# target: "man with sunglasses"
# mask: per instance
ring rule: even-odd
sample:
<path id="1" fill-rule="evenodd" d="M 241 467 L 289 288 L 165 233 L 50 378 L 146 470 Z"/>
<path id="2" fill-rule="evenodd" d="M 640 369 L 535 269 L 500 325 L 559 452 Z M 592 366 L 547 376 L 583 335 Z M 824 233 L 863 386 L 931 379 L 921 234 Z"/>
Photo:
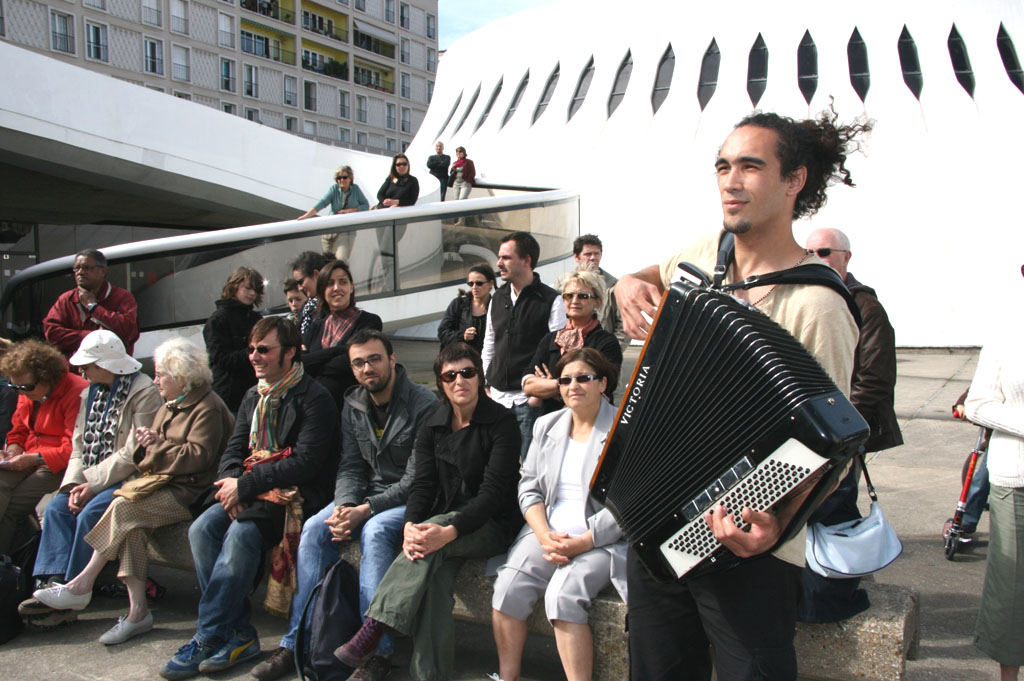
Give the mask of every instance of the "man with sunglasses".
<path id="1" fill-rule="evenodd" d="M 712 672 L 711 655 L 714 650 L 714 668 L 719 681 L 796 681 L 797 667 L 793 637 L 800 594 L 805 542 L 803 532 L 772 550 L 786 525 L 813 486 L 801 486 L 771 510 L 741 509 L 747 528 L 739 528 L 721 505 L 709 508 L 704 519 L 722 545 L 741 559 L 734 567 L 662 584 L 651 579 L 632 548 L 628 558 L 629 624 L 631 679 L 709 680 Z M 853 186 L 845 160 L 869 125 L 837 125 L 835 114 L 826 112 L 813 120 L 797 121 L 770 113 L 754 113 L 740 121 L 722 144 L 715 163 L 725 231 L 735 236 L 735 252 L 724 273 L 725 284 L 819 260 L 805 250 L 793 236 L 793 220 L 812 215 L 824 205 L 828 185 L 841 182 Z M 790 284 L 736 290 L 735 295 L 766 314 L 800 341 L 812 353 L 840 389 L 848 395 L 858 331 L 853 317 L 839 293 L 825 286 Z M 722 232 L 709 235 L 662 263 L 621 278 L 615 292 L 626 331 L 636 339 L 646 338 L 664 292 L 679 275 L 677 265 L 685 260 L 711 274 L 717 263 Z"/>
<path id="2" fill-rule="evenodd" d="M 77 253 L 72 267 L 76 288 L 61 294 L 43 319 L 43 327 L 46 340 L 60 349 L 68 359 L 75 353 L 84 337 L 94 330 L 105 329 L 112 331 L 121 339 L 129 355 L 133 354 L 133 348 L 140 335 L 137 317 L 137 303 L 130 292 L 112 284 L 106 279 L 107 269 L 105 256 L 97 249 L 86 249 Z"/>
<path id="3" fill-rule="evenodd" d="M 260 648 L 257 633 L 252 624 L 249 598 L 264 552 L 275 547 L 265 607 L 273 611 L 288 612 L 291 596 L 289 585 L 294 569 L 294 546 L 303 518 L 314 515 L 330 501 L 338 460 L 340 433 L 334 400 L 324 387 L 303 371 L 299 330 L 284 317 L 268 317 L 257 322 L 250 335 L 248 353 L 258 381 L 244 396 L 233 433 L 220 460 L 217 478 L 206 500 L 208 506 L 189 528 L 189 538 L 201 590 L 196 633 L 159 671 L 165 679 L 182 679 L 221 670 L 259 655 Z"/>
<path id="4" fill-rule="evenodd" d="M 901 445 L 903 440 L 894 409 L 894 391 L 897 378 L 897 365 L 894 330 L 874 290 L 858 281 L 848 269 L 852 254 L 849 238 L 839 229 L 822 228 L 814 231 L 807 237 L 806 248 L 827 262 L 840 276 L 853 295 L 861 316 L 860 336 L 857 344 L 849 399 L 869 424 L 871 433 L 865 447 L 865 452 L 876 452 Z M 831 622 L 846 619 L 866 609 L 869 605 L 866 592 L 859 587 L 859 578 L 845 579 L 826 578 L 805 567 L 802 574 L 803 594 L 798 615 L 801 622 Z M 862 517 L 857 505 L 860 470 L 855 465 L 837 488 L 808 521 L 832 525 Z"/>
<path id="5" fill-rule="evenodd" d="M 259 681 L 270 681 L 294 673 L 294 651 L 303 608 L 310 593 L 330 565 L 338 559 L 338 542 L 359 540 L 362 556 L 359 573 L 361 613 L 366 610 L 385 572 L 397 556 L 403 533 L 405 505 L 413 475 L 412 454 L 415 437 L 427 414 L 439 403 L 431 390 L 413 382 L 397 359 L 390 341 L 380 330 L 364 329 L 355 333 L 348 345 L 348 356 L 358 385 L 347 390 L 341 415 L 343 442 L 333 501 L 305 521 L 299 546 L 297 565 L 297 589 L 292 601 L 290 627 L 274 654 L 251 671 Z M 353 681 L 376 681 L 389 674 L 394 641 L 387 635 L 380 642 L 376 654 L 349 678 Z"/>

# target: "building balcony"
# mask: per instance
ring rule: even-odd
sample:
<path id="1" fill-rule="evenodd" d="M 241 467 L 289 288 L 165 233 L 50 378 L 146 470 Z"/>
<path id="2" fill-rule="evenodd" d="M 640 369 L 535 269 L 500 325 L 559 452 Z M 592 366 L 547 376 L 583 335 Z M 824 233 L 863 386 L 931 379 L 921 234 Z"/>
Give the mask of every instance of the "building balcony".
<path id="1" fill-rule="evenodd" d="M 54 31 L 52 34 L 52 46 L 54 50 L 73 54 L 75 50 L 74 36 L 69 33 Z"/>
<path id="2" fill-rule="evenodd" d="M 279 3 L 275 0 L 270 1 L 266 0 L 241 0 L 240 5 L 243 9 L 276 19 L 283 22 L 294 25 L 295 23 L 295 12 L 290 9 L 280 7 Z"/>
<path id="3" fill-rule="evenodd" d="M 233 48 L 235 47 L 235 34 L 229 31 L 219 30 L 219 45 L 224 47 Z"/>
<path id="4" fill-rule="evenodd" d="M 179 16 L 171 15 L 170 30 L 174 32 L 186 35 L 189 33 L 189 22 L 187 18 Z"/>
<path id="5" fill-rule="evenodd" d="M 172 79 L 182 81 L 186 82 L 190 81 L 190 70 L 189 65 L 186 64 L 174 63 L 172 69 Z"/>
<path id="6" fill-rule="evenodd" d="M 295 64 L 296 55 L 294 51 L 286 50 L 278 46 L 270 45 L 264 42 L 251 39 L 246 36 L 242 36 L 240 48 L 242 52 L 269 59 L 274 61 L 291 65 Z"/>
<path id="7" fill-rule="evenodd" d="M 335 78 L 341 80 L 348 81 L 349 79 L 347 62 L 343 63 L 332 59 L 327 61 L 322 64 L 304 58 L 302 61 L 302 68 L 313 72 Z"/>
<path id="8" fill-rule="evenodd" d="M 348 31 L 345 29 L 340 29 L 336 27 L 329 28 L 325 26 L 321 27 L 310 25 L 303 25 L 304 30 L 336 40 L 340 42 L 347 43 L 348 41 Z"/>
<path id="9" fill-rule="evenodd" d="M 162 13 L 160 9 L 143 6 L 142 9 L 142 18 L 145 23 L 157 26 L 162 26 Z"/>

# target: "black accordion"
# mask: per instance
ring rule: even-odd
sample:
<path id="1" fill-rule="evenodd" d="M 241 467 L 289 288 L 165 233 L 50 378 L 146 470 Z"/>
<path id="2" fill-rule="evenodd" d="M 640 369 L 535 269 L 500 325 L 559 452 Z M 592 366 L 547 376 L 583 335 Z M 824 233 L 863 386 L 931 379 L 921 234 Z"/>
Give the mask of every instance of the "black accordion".
<path id="1" fill-rule="evenodd" d="M 770 509 L 796 487 L 821 470 L 822 477 L 786 527 L 776 547 L 799 532 L 807 518 L 836 483 L 846 461 L 857 452 L 869 434 L 868 425 L 811 354 L 791 334 L 762 313 L 728 294 L 682 282 L 674 283 L 662 301 L 591 482 L 592 494 L 611 511 L 652 578 L 664 581 L 726 567 L 741 560 L 719 544 L 702 516 L 715 504 L 724 503 L 740 528 L 742 507 L 762 511 Z"/>

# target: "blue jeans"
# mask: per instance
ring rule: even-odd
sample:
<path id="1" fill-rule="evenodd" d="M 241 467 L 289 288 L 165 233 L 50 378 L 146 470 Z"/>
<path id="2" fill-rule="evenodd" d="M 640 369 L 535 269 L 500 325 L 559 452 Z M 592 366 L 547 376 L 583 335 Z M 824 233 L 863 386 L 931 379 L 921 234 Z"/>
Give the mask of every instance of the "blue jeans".
<path id="1" fill-rule="evenodd" d="M 987 464 L 987 453 L 977 461 L 976 467 L 969 490 L 962 522 L 962 527 L 972 531 L 976 529 L 988 497 L 990 488 Z"/>
<path id="2" fill-rule="evenodd" d="M 297 590 L 292 602 L 289 631 L 281 640 L 280 646 L 291 650 L 295 649 L 297 634 L 304 606 L 310 594 L 325 572 L 338 558 L 339 544 L 331 541 L 331 534 L 324 522 L 333 512 L 334 506 L 333 502 L 304 522 L 298 551 Z M 398 554 L 403 533 L 405 506 L 399 506 L 381 512 L 369 518 L 361 528 L 360 537 L 362 557 L 359 573 L 360 611 L 365 612 L 387 570 Z M 393 651 L 393 638 L 386 634 L 380 640 L 377 651 L 380 656 L 390 657 Z"/>
<path id="3" fill-rule="evenodd" d="M 251 624 L 251 606 L 248 596 L 252 589 L 262 554 L 267 547 L 256 524 L 250 521 L 232 521 L 220 504 L 214 504 L 193 522 L 189 530 L 189 539 L 201 591 L 195 637 L 200 644 L 218 647 L 228 641 L 233 633 L 246 640 L 257 637 L 257 632 Z"/>
<path id="4" fill-rule="evenodd" d="M 532 440 L 534 423 L 541 414 L 543 408 L 530 406 L 527 402 L 513 405 L 513 411 L 519 425 L 522 440 L 521 447 L 521 462 L 525 461 Z"/>
<path id="5" fill-rule="evenodd" d="M 63 575 L 66 582 L 71 580 L 83 570 L 92 556 L 94 550 L 84 540 L 85 535 L 94 527 L 112 501 L 114 491 L 122 485 L 118 483 L 97 493 L 76 516 L 68 507 L 69 494 L 60 492 L 46 507 L 42 534 L 33 572 L 34 576 Z"/>

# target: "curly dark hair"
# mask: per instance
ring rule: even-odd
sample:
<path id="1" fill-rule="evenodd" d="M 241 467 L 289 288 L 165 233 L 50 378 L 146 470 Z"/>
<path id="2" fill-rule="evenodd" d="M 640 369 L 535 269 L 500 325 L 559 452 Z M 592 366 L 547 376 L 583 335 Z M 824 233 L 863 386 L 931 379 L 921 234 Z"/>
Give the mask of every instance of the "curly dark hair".
<path id="1" fill-rule="evenodd" d="M 816 119 L 796 120 L 773 113 L 755 112 L 742 119 L 735 127 L 753 126 L 775 131 L 778 137 L 777 154 L 780 160 L 782 177 L 786 177 L 801 166 L 807 169 L 806 181 L 796 200 L 793 211 L 793 220 L 814 215 L 827 201 L 826 191 L 828 187 L 840 182 L 851 187 L 855 186 L 845 162 L 850 154 L 861 149 L 856 137 L 873 129 L 870 120 L 847 125 L 837 125 L 838 115 L 830 105 L 829 110 L 821 112 Z"/>
<path id="2" fill-rule="evenodd" d="M 0 360 L 0 374 L 8 377 L 29 372 L 37 383 L 44 383 L 54 387 L 68 371 L 68 364 L 63 354 L 55 347 L 47 343 L 33 339 L 29 339 L 13 344 Z"/>

